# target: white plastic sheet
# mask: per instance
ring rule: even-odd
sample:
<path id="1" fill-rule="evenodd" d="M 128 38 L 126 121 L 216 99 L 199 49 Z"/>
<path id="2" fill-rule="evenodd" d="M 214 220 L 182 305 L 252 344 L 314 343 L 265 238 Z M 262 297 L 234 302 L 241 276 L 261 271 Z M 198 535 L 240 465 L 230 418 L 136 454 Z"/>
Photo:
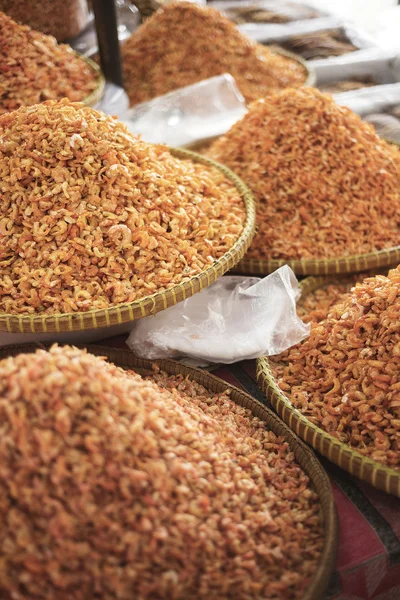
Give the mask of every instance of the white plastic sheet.
<path id="1" fill-rule="evenodd" d="M 357 52 L 344 55 L 340 57 L 332 57 L 329 61 L 325 61 L 326 64 L 320 65 L 321 61 L 314 61 L 312 66 L 316 74 L 318 87 L 322 84 L 326 84 L 340 81 L 348 79 L 354 79 L 368 77 L 372 77 L 379 85 L 400 82 L 400 55 L 396 52 L 376 48 L 372 48 L 363 55 Z"/>
<path id="2" fill-rule="evenodd" d="M 122 119 L 125 124 L 133 134 L 140 135 L 145 141 L 153 143 L 163 143 L 173 146 L 183 146 L 206 140 L 224 133 L 238 120 L 246 113 L 245 101 L 231 75 L 224 74 L 184 87 L 145 103 L 139 104 L 125 114 Z"/>
<path id="3" fill-rule="evenodd" d="M 335 101 L 339 104 L 346 106 L 358 114 L 363 117 L 368 114 L 384 111 L 386 108 L 400 103 L 400 83 L 394 83 L 352 91 L 334 95 Z"/>
<path id="4" fill-rule="evenodd" d="M 247 23 L 238 25 L 238 29 L 244 34 L 254 41 L 265 43 L 269 42 L 279 44 L 279 42 L 293 36 L 301 35 L 326 29 L 330 29 L 339 27 L 343 24 L 343 20 L 337 17 L 331 16 L 329 17 L 323 17 L 316 19 L 296 21 L 284 24 L 261 24 Z"/>
<path id="5" fill-rule="evenodd" d="M 400 51 L 400 38 L 399 34 L 400 22 L 400 6 L 396 6 L 397 2 L 396 0 L 392 0 L 390 4 L 394 5 L 386 10 L 382 11 L 383 7 L 381 7 L 381 10 L 375 23 L 374 35 L 380 47 Z M 389 4 L 390 0 L 385 0 L 385 4 Z M 383 0 L 379 0 L 381 4 Z"/>
<path id="6" fill-rule="evenodd" d="M 315 33 L 323 33 L 328 30 L 339 30 L 346 40 L 347 40 L 360 50 L 347 53 L 339 57 L 332 56 L 327 58 L 315 59 L 310 59 L 311 67 L 323 67 L 330 64 L 330 61 L 352 61 L 369 55 L 371 49 L 378 48 L 375 40 L 366 32 L 356 27 L 351 23 L 341 21 L 331 18 L 325 20 L 325 24 L 322 19 L 306 21 L 299 25 L 293 24 L 291 28 L 289 23 L 284 32 L 280 33 L 279 35 L 273 34 L 258 35 L 257 40 L 267 44 L 282 44 L 294 36 L 300 36 Z"/>
<path id="7" fill-rule="evenodd" d="M 296 315 L 296 300 L 300 293 L 294 273 L 288 266 L 284 266 L 263 279 L 234 276 L 225 276 L 202 292 L 173 307 L 165 310 L 153 316 L 142 319 L 134 325 L 127 343 L 137 356 L 150 359 L 165 358 L 189 358 L 197 364 L 223 363 L 228 364 L 242 360 L 277 354 L 297 343 L 309 335 L 309 325 L 305 325 Z"/>
<path id="8" fill-rule="evenodd" d="M 326 11 L 322 11 L 310 0 L 303 1 L 291 0 L 218 0 L 211 3 L 212 7 L 217 9 L 230 18 L 232 18 L 232 10 L 250 7 L 254 7 L 262 9 L 276 11 L 281 14 L 286 15 L 293 20 L 283 23 L 265 23 L 261 22 L 255 23 L 242 23 L 238 25 L 238 29 L 253 40 L 263 40 L 267 36 L 278 36 L 286 33 L 295 34 L 302 31 L 305 26 L 307 31 L 312 21 L 311 29 L 332 25 L 336 25 L 339 21 L 338 17 Z M 312 9 L 318 14 L 316 18 L 309 18 L 309 10 Z"/>

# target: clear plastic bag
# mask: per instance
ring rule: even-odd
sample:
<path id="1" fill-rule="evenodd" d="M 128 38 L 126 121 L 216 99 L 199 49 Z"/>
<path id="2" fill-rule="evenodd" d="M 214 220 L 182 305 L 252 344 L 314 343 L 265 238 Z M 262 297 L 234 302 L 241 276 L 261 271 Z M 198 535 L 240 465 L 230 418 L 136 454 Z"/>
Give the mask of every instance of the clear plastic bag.
<path id="1" fill-rule="evenodd" d="M 223 363 L 228 364 L 242 360 L 277 354 L 294 345 L 309 335 L 310 327 L 302 322 L 296 315 L 296 300 L 300 294 L 297 281 L 293 272 L 289 267 L 284 266 L 263 279 L 234 276 L 223 277 L 207 289 L 177 305 L 152 316 L 142 319 L 135 324 L 128 339 L 127 344 L 137 356 L 150 359 L 165 358 L 194 358 L 198 365 L 213 363 Z"/>
<path id="2" fill-rule="evenodd" d="M 204 141 L 224 133 L 247 112 L 244 99 L 238 89 L 234 80 L 230 74 L 223 74 L 179 89 L 134 107 L 121 118 L 132 134 L 140 135 L 144 141 L 155 143 L 163 143 L 173 146 L 182 146 Z"/>

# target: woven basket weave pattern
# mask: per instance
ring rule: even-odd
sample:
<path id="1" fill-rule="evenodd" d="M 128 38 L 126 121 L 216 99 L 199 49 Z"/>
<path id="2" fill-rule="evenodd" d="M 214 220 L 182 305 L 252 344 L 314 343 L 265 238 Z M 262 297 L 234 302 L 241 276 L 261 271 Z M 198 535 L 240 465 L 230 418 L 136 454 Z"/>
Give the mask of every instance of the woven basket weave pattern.
<path id="1" fill-rule="evenodd" d="M 295 274 L 300 276 L 305 275 L 312 275 L 323 276 L 356 273 L 389 266 L 395 263 L 400 263 L 400 246 L 393 248 L 371 253 L 331 259 L 320 259 L 314 260 L 308 259 L 298 260 L 276 259 L 265 260 L 253 259 L 246 257 L 235 267 L 235 272 L 257 275 L 267 275 L 284 265 L 291 267 Z"/>

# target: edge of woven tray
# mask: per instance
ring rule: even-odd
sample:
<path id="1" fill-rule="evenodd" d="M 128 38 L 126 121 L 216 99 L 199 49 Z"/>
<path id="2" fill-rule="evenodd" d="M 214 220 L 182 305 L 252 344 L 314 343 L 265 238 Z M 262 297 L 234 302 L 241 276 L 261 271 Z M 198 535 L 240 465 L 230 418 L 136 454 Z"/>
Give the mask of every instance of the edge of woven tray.
<path id="1" fill-rule="evenodd" d="M 313 87 L 315 84 L 317 79 L 315 70 L 312 67 L 309 62 L 308 62 L 300 55 L 285 49 L 279 46 L 279 42 L 277 45 L 269 46 L 259 42 L 255 42 L 257 46 L 261 46 L 268 49 L 271 53 L 281 55 L 293 60 L 302 65 L 306 72 L 307 76 L 304 82 L 300 87 Z"/>
<path id="2" fill-rule="evenodd" d="M 315 291 L 320 288 L 333 284 L 350 282 L 352 277 L 358 275 L 363 276 L 366 278 L 378 275 L 386 275 L 392 269 L 398 267 L 398 262 L 381 268 L 364 272 L 345 274 L 341 276 L 334 275 L 328 276 L 308 276 L 299 282 L 299 287 L 301 291 L 301 298 L 297 301 L 301 303 L 302 298 Z"/>
<path id="3" fill-rule="evenodd" d="M 363 456 L 356 451 L 350 449 L 347 445 L 343 444 L 346 450 L 350 450 L 352 454 L 363 461 L 366 465 L 370 464 L 371 468 L 378 469 L 384 473 L 380 477 L 385 477 L 386 481 L 385 486 L 380 489 L 399 496 L 400 492 L 400 473 L 398 473 L 393 469 L 389 468 Z M 306 296 L 316 290 L 330 284 L 341 281 L 346 282 L 346 277 L 339 278 L 334 276 L 330 277 L 309 277 L 300 282 L 299 286 L 301 290 L 302 295 Z M 396 262 L 394 265 L 389 265 L 384 269 L 380 269 L 375 272 L 365 274 L 366 278 L 375 274 L 382 274 L 397 266 Z M 338 441 L 321 429 L 322 433 L 331 438 L 334 443 Z M 365 479 L 369 483 L 374 484 L 372 481 Z M 377 477 L 377 475 L 370 475 L 373 477 Z M 391 491 L 392 488 L 398 491 Z M 397 477 L 397 483 L 394 483 Z"/>
<path id="4" fill-rule="evenodd" d="M 336 510 L 331 486 L 328 476 L 311 449 L 307 446 L 268 408 L 245 392 L 234 386 L 209 373 L 196 368 L 184 365 L 172 360 L 163 360 L 151 361 L 138 358 L 129 350 L 108 348 L 98 345 L 92 345 L 84 346 L 80 345 L 77 347 L 84 348 L 93 354 L 105 357 L 116 365 L 141 371 L 149 371 L 155 363 L 170 375 L 182 374 L 192 379 L 214 393 L 221 393 L 230 388 L 231 392 L 230 397 L 234 402 L 251 410 L 253 414 L 263 420 L 276 435 L 284 436 L 302 469 L 306 472 L 318 494 L 323 521 L 324 540 L 322 552 L 314 575 L 301 600 L 323 600 L 335 562 L 338 542 L 338 524 Z M 23 352 L 33 353 L 40 348 L 49 348 L 52 344 L 22 344 L 17 346 L 8 346 L 0 349 L 0 359 L 9 356 L 14 356 Z"/>
<path id="5" fill-rule="evenodd" d="M 72 51 L 82 60 L 96 73 L 98 82 L 96 87 L 82 102 L 86 105 L 91 107 L 97 104 L 102 98 L 104 94 L 105 86 L 105 79 L 101 70 L 99 66 L 93 60 L 88 57 L 84 57 L 75 51 Z"/>
<path id="6" fill-rule="evenodd" d="M 188 159 L 219 169 L 233 183 L 243 199 L 246 215 L 242 233 L 230 249 L 209 267 L 195 276 L 164 291 L 155 293 L 134 302 L 121 304 L 105 309 L 81 312 L 51 315 L 25 314 L 17 315 L 0 313 L 0 332 L 17 333 L 46 333 L 79 331 L 94 329 L 127 323 L 158 312 L 178 303 L 206 288 L 234 266 L 244 255 L 250 245 L 255 229 L 255 203 L 251 193 L 242 181 L 226 167 L 211 160 L 188 150 L 169 148 L 173 156 L 184 159 Z"/>
<path id="7" fill-rule="evenodd" d="M 329 259 L 273 259 L 263 260 L 259 259 L 243 258 L 238 265 L 235 266 L 234 272 L 256 275 L 267 275 L 284 265 L 290 266 L 296 275 L 314 275 L 318 276 L 341 275 L 361 272 L 390 266 L 397 262 L 400 263 L 400 245 L 392 248 L 369 253 Z"/>

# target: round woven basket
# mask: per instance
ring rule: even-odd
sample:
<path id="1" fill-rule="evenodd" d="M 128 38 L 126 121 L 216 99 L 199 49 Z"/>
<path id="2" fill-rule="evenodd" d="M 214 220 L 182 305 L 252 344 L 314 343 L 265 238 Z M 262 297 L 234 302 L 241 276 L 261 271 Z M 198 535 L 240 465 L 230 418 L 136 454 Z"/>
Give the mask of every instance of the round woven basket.
<path id="1" fill-rule="evenodd" d="M 267 275 L 284 265 L 291 267 L 295 274 L 299 276 L 308 275 L 315 275 L 322 276 L 346 274 L 354 273 L 377 269 L 392 265 L 396 263 L 400 263 L 400 245 L 396 247 L 369 253 L 329 259 L 297 259 L 293 260 L 285 259 L 274 259 L 264 260 L 245 257 L 240 262 L 235 268 L 233 272 L 255 275 Z"/>
<path id="2" fill-rule="evenodd" d="M 328 476 L 311 450 L 293 434 L 291 430 L 271 411 L 252 397 L 215 376 L 195 368 L 186 366 L 171 360 L 150 361 L 136 358 L 130 351 L 93 345 L 86 347 L 89 352 L 96 355 L 106 357 L 110 361 L 123 368 L 132 369 L 142 374 L 151 370 L 153 364 L 157 364 L 162 370 L 171 375 L 182 374 L 197 382 L 213 393 L 221 393 L 229 389 L 231 399 L 236 403 L 251 410 L 253 414 L 266 423 L 269 429 L 279 436 L 283 436 L 294 454 L 297 461 L 310 479 L 315 490 L 319 497 L 324 531 L 324 540 L 323 549 L 314 576 L 301 600 L 323 600 L 335 562 L 338 538 L 337 516 L 331 486 Z M 42 345 L 35 344 L 26 344 L 17 346 L 5 347 L 0 350 L 0 359 L 9 356 L 15 356 L 23 352 L 33 353 Z"/>
<path id="3" fill-rule="evenodd" d="M 81 56 L 81 55 L 74 51 L 75 54 L 82 60 L 96 73 L 98 81 L 95 90 L 88 96 L 83 100 L 84 104 L 91 107 L 95 106 L 102 98 L 104 94 L 105 86 L 105 79 L 98 64 L 97 64 L 92 60 L 90 58 Z"/>
<path id="4" fill-rule="evenodd" d="M 318 452 L 343 469 L 381 490 L 394 495 L 400 498 L 400 473 L 360 454 L 335 438 L 319 427 L 310 422 L 301 412 L 294 408 L 289 399 L 279 387 L 272 373 L 267 356 L 257 360 L 257 379 L 272 407 L 291 429 Z M 331 277 L 327 278 L 318 277 L 309 277 L 300 283 L 303 296 L 334 282 L 346 281 L 346 278 Z"/>
<path id="5" fill-rule="evenodd" d="M 25 314 L 17 315 L 0 313 L 0 332 L 17 333 L 53 333 L 89 330 L 121 325 L 158 312 L 182 301 L 207 287 L 235 265 L 243 257 L 251 242 L 255 229 L 255 205 L 252 195 L 240 179 L 227 168 L 201 156 L 187 150 L 179 149 L 170 149 L 173 156 L 183 159 L 187 159 L 217 168 L 233 183 L 243 199 L 246 212 L 246 217 L 242 233 L 229 251 L 205 270 L 183 282 L 163 291 L 157 292 L 133 302 L 120 304 L 107 309 L 51 315 L 43 314 Z"/>

